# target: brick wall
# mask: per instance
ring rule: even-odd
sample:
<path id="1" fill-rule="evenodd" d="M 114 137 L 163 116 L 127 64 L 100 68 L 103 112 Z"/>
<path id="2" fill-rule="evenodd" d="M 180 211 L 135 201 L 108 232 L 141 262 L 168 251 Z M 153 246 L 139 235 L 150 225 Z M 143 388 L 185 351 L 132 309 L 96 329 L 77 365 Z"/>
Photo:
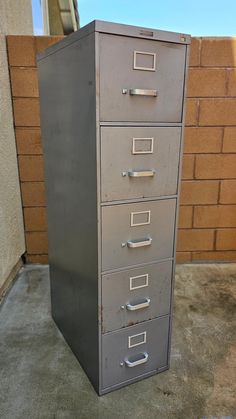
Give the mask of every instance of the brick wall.
<path id="1" fill-rule="evenodd" d="M 43 161 L 41 141 L 39 110 L 39 100 L 36 63 L 36 54 L 57 41 L 62 37 L 8 36 L 8 54 L 12 93 L 14 114 L 16 139 L 18 158 L 20 180 L 23 206 L 25 230 L 27 252 L 26 257 L 27 262 L 36 262 L 47 263 L 48 259 L 47 224 L 46 218 Z"/>
<path id="2" fill-rule="evenodd" d="M 236 38 L 193 38 L 192 42 L 189 73 L 188 91 L 184 154 L 177 258 L 179 262 L 196 261 L 236 261 Z M 43 162 L 41 143 L 36 62 L 36 53 L 57 41 L 59 37 L 8 36 L 8 50 L 14 112 L 17 148 L 24 215 L 27 252 L 27 262 L 47 262 L 47 227 L 45 205 Z"/>
<path id="3" fill-rule="evenodd" d="M 236 67 L 236 39 L 230 38 L 194 38 L 192 42 L 187 97 L 187 107 L 183 169 L 178 244 L 178 261 L 227 261 L 236 260 Z"/>

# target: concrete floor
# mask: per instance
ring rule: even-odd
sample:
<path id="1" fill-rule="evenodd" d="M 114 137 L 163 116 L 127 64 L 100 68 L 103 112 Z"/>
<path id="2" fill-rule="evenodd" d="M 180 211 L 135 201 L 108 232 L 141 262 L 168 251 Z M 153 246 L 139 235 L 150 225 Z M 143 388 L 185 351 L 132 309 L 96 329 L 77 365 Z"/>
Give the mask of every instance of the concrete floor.
<path id="1" fill-rule="evenodd" d="M 38 265 L 27 266 L 22 271 L 1 308 L 0 315 L 0 419 L 114 419 L 118 418 L 163 419 L 171 418 L 186 419 L 203 419 L 236 418 L 236 321 L 235 317 L 236 297 L 236 264 L 222 264 L 220 265 L 183 265 L 177 267 L 175 309 L 172 348 L 172 363 L 169 371 L 101 397 L 97 396 L 76 359 L 58 331 L 50 316 L 48 268 Z"/>

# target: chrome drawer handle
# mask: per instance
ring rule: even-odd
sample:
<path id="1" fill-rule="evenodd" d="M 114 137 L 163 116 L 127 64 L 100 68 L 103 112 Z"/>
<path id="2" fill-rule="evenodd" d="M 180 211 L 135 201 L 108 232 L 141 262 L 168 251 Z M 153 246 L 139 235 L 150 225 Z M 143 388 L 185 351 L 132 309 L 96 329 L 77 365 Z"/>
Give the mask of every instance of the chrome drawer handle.
<path id="1" fill-rule="evenodd" d="M 126 309 L 130 311 L 133 311 L 146 308 L 150 306 L 150 298 L 146 298 L 144 302 L 134 305 L 130 304 L 131 303 L 126 304 Z"/>
<path id="2" fill-rule="evenodd" d="M 136 171 L 130 170 L 132 171 L 128 171 L 128 176 L 131 177 L 153 177 L 155 174 L 155 170 L 149 170 L 141 171 L 143 170 L 137 171 Z"/>
<path id="3" fill-rule="evenodd" d="M 130 248 L 137 248 L 141 247 L 150 246 L 152 242 L 152 238 L 144 238 L 146 239 L 138 240 L 131 240 L 127 241 L 127 246 Z"/>
<path id="4" fill-rule="evenodd" d="M 130 95 L 147 96 L 157 97 L 157 90 L 151 89 L 139 89 L 135 88 L 137 89 L 130 89 L 129 92 Z"/>
<path id="5" fill-rule="evenodd" d="M 123 89 L 122 92 L 123 94 L 127 94 L 129 92 L 130 95 L 133 96 L 146 96 L 157 97 L 158 95 L 157 90 L 153 89 L 141 89 L 136 88 L 132 89 Z"/>
<path id="6" fill-rule="evenodd" d="M 125 365 L 126 363 L 127 367 L 133 367 L 146 363 L 148 360 L 148 353 L 145 352 L 141 354 L 141 358 L 136 361 L 132 361 L 134 362 L 128 360 L 127 358 L 125 361 Z"/>

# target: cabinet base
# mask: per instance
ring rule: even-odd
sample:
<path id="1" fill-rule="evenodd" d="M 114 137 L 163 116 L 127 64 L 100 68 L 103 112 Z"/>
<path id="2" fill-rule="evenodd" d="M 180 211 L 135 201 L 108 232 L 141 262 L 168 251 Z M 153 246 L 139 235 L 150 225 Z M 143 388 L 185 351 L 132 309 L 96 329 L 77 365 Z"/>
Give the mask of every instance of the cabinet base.
<path id="1" fill-rule="evenodd" d="M 117 384 L 104 389 L 99 390 L 98 396 L 99 395 L 100 396 L 104 395 L 121 388 L 132 384 L 150 377 L 155 375 L 166 371 L 169 370 L 170 366 L 171 365 L 167 365 L 167 366 L 160 368 L 157 370 L 152 371 L 146 374 L 141 375 L 134 378 L 130 380 L 126 381 L 122 383 Z"/>

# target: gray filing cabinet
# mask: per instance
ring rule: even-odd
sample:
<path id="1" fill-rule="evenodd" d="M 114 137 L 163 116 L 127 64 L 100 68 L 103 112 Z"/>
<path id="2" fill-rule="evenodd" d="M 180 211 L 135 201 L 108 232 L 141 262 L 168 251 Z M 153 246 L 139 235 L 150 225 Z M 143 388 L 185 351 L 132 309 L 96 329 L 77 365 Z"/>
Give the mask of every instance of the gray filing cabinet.
<path id="1" fill-rule="evenodd" d="M 44 153 L 49 235 L 49 251 L 52 309 L 54 319 L 99 394 L 103 394 L 125 385 L 165 370 L 169 367 L 173 284 L 175 256 L 176 228 L 181 160 L 185 84 L 190 37 L 185 35 L 99 21 L 94 21 L 48 49 L 38 57 L 40 89 L 41 119 Z"/>

